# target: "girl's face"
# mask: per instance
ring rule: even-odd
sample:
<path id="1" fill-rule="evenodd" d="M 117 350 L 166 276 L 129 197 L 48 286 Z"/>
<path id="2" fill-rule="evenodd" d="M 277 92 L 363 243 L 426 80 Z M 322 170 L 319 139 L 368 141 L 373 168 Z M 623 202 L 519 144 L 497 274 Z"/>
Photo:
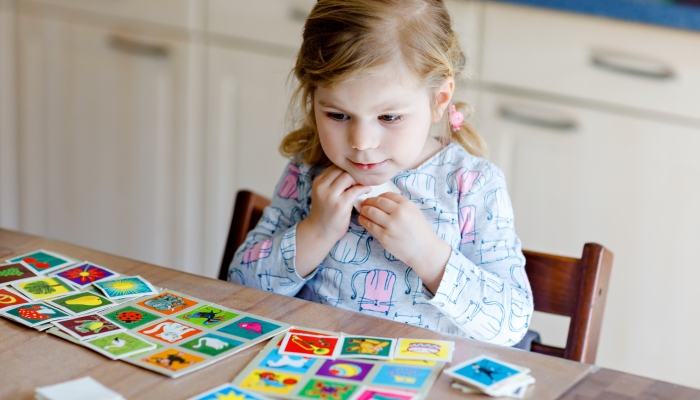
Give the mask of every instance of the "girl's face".
<path id="1" fill-rule="evenodd" d="M 314 109 L 321 145 L 328 158 L 336 165 L 350 174 L 361 185 L 378 185 L 390 180 L 401 170 L 415 168 L 441 148 L 439 142 L 429 135 L 431 124 L 440 118 L 451 96 L 452 83 L 446 103 L 439 94 L 436 112 L 431 108 L 431 96 L 410 73 L 402 72 L 402 68 L 385 69 L 341 84 L 333 88 L 316 88 L 314 95 Z"/>

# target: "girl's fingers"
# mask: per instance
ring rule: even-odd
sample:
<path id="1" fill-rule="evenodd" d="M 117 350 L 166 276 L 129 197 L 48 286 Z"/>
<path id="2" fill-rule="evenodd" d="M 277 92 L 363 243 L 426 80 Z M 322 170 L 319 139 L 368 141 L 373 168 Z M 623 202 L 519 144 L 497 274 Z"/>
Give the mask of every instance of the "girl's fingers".
<path id="1" fill-rule="evenodd" d="M 341 169 L 334 165 L 332 165 L 325 170 L 316 178 L 318 181 L 318 185 L 323 187 L 327 187 L 332 185 L 336 178 L 345 172 Z"/>
<path id="2" fill-rule="evenodd" d="M 367 218 L 362 215 L 359 215 L 358 222 L 369 231 L 375 237 L 381 237 L 383 232 L 384 228 L 377 224 L 373 221 Z"/>
<path id="3" fill-rule="evenodd" d="M 361 216 L 365 218 L 374 224 L 380 227 L 385 228 L 387 227 L 391 219 L 390 215 L 385 212 L 377 207 L 369 206 L 365 204 L 361 208 L 360 212 Z"/>
<path id="4" fill-rule="evenodd" d="M 377 198 L 384 198 L 392 201 L 399 204 L 405 201 L 410 201 L 410 200 L 400 194 L 393 192 L 387 192 L 382 194 Z"/>
<path id="5" fill-rule="evenodd" d="M 379 196 L 370 198 L 363 201 L 362 206 L 368 206 L 377 208 L 386 213 L 391 214 L 398 209 L 399 205 L 396 201 L 387 197 L 383 197 L 384 195 Z M 398 196 L 403 198 L 401 195 L 396 195 Z"/>
<path id="6" fill-rule="evenodd" d="M 365 194 L 371 192 L 371 188 L 367 186 L 360 185 L 356 185 L 351 187 L 344 191 L 341 195 L 342 202 L 346 205 L 352 205 L 357 199 L 360 195 Z"/>

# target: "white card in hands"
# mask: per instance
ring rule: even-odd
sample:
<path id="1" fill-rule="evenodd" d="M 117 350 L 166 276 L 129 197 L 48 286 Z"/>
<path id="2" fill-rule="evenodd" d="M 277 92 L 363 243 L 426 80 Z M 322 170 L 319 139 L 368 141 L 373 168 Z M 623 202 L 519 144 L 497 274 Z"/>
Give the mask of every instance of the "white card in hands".
<path id="1" fill-rule="evenodd" d="M 370 193 L 362 195 L 358 197 L 354 204 L 355 209 L 359 212 L 360 210 L 360 205 L 365 199 L 378 196 L 385 193 L 390 192 L 401 194 L 400 189 L 390 181 L 388 181 L 383 184 L 375 186 L 369 186 L 372 190 Z"/>

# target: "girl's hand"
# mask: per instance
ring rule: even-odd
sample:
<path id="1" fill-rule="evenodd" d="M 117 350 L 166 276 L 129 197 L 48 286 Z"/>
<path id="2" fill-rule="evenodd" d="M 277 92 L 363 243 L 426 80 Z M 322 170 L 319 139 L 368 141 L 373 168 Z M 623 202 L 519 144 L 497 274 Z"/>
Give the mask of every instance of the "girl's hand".
<path id="1" fill-rule="evenodd" d="M 371 187 L 360 185 L 345 171 L 333 164 L 314 179 L 312 191 L 312 205 L 310 214 L 306 220 L 311 227 L 324 239 L 334 243 L 341 239 L 348 231 L 353 204 L 360 195 L 370 193 Z"/>
<path id="2" fill-rule="evenodd" d="M 410 200 L 398 194 L 389 192 L 363 201 L 358 221 L 379 241 L 386 250 L 411 267 L 421 278 L 426 286 L 432 290 L 437 288 L 452 250 L 450 246 L 438 237 L 418 207 Z"/>

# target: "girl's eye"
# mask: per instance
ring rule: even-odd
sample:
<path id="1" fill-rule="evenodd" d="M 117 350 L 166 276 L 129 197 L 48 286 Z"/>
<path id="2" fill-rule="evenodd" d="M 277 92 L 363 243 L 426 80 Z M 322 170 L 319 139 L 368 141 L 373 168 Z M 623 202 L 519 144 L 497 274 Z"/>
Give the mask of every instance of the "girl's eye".
<path id="1" fill-rule="evenodd" d="M 378 117 L 381 121 L 391 123 L 398 122 L 403 119 L 401 115 L 382 115 Z"/>
<path id="2" fill-rule="evenodd" d="M 327 113 L 328 117 L 332 119 L 333 120 L 339 121 L 343 121 L 349 119 L 349 116 L 345 114 L 339 113 Z"/>

